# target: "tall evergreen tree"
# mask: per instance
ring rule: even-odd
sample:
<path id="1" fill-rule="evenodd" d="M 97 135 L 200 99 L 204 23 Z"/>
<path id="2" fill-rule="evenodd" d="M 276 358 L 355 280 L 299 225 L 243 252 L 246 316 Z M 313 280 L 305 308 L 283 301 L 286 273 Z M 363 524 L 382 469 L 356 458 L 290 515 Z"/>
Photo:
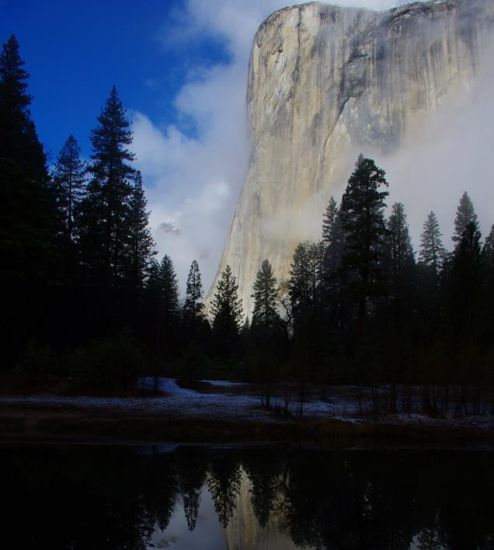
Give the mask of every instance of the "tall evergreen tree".
<path id="1" fill-rule="evenodd" d="M 193 324 L 202 314 L 204 306 L 202 302 L 203 293 L 201 275 L 197 261 L 193 259 L 189 272 L 186 285 L 186 291 L 185 300 L 183 308 L 183 314 L 186 325 L 189 326 Z"/>
<path id="2" fill-rule="evenodd" d="M 158 354 L 169 357 L 174 355 L 178 351 L 179 337 L 179 312 L 178 283 L 172 260 L 169 256 L 165 255 L 160 263 L 152 257 L 149 265 L 147 278 L 145 282 L 143 297 L 144 312 L 143 323 L 145 329 L 143 333 L 144 337 L 150 344 L 152 349 Z"/>
<path id="3" fill-rule="evenodd" d="M 80 239 L 83 262 L 91 279 L 99 285 L 109 288 L 121 287 L 125 278 L 125 269 L 128 264 L 130 203 L 133 193 L 135 171 L 129 163 L 134 160 L 134 156 L 128 148 L 132 141 L 132 135 L 129 122 L 125 119 L 125 111 L 114 86 L 98 119 L 99 126 L 92 132 L 91 138 L 93 150 L 90 170 L 92 177 L 89 183 L 87 195 L 81 206 L 80 227 Z"/>
<path id="4" fill-rule="evenodd" d="M 437 276 L 441 270 L 446 256 L 446 251 L 442 243 L 440 228 L 435 213 L 431 211 L 428 215 L 424 224 L 421 236 L 420 249 L 420 254 L 419 259 L 420 263 L 431 268 L 435 276 Z"/>
<path id="5" fill-rule="evenodd" d="M 276 302 L 277 298 L 276 280 L 273 274 L 272 267 L 269 261 L 266 258 L 262 263 L 253 286 L 253 292 L 252 296 L 254 300 L 254 307 L 252 319 L 252 327 L 265 329 L 269 330 L 279 323 L 279 316 L 277 312 L 277 306 Z"/>
<path id="6" fill-rule="evenodd" d="M 335 227 L 338 221 L 338 217 L 339 211 L 336 201 L 333 196 L 331 196 L 323 218 L 322 233 L 322 242 L 324 247 L 326 248 L 330 246 L 334 239 L 334 235 Z"/>
<path id="7" fill-rule="evenodd" d="M 176 325 L 179 315 L 178 286 L 178 282 L 172 260 L 168 255 L 165 255 L 162 260 L 161 265 L 161 281 L 163 292 L 163 315 L 166 329 L 170 330 L 176 327 Z"/>
<path id="8" fill-rule="evenodd" d="M 455 243 L 459 243 L 463 239 L 463 234 L 468 224 L 473 223 L 477 223 L 478 221 L 473 204 L 467 192 L 464 192 L 460 200 L 457 210 L 454 224 L 455 228 L 455 232 L 452 239 Z"/>
<path id="9" fill-rule="evenodd" d="M 391 270 L 391 282 L 395 292 L 402 281 L 404 272 L 414 263 L 414 254 L 411 242 L 404 205 L 401 203 L 395 203 L 392 207 L 392 211 L 387 224 L 387 233 L 386 237 Z"/>
<path id="10" fill-rule="evenodd" d="M 344 239 L 341 213 L 334 198 L 331 197 L 323 219 L 322 244 L 323 249 L 321 287 L 321 292 L 326 319 L 330 326 L 335 326 L 340 318 L 341 306 L 341 275 L 340 270 L 344 247 Z"/>
<path id="11" fill-rule="evenodd" d="M 479 288 L 481 263 L 481 235 L 477 221 L 471 221 L 464 229 L 462 237 L 457 246 L 454 253 L 452 267 L 454 280 L 455 280 L 459 296 L 461 295 L 461 302 L 468 303 Z"/>
<path id="12" fill-rule="evenodd" d="M 28 75 L 24 68 L 16 38 L 12 35 L 4 45 L 0 54 L 0 266 L 0 299 L 3 309 L 1 331 L 6 343 L 3 363 L 10 366 L 16 359 L 18 353 L 30 338 L 46 339 L 55 325 L 55 319 L 50 318 L 52 293 L 60 284 L 55 238 L 56 223 L 52 197 L 47 186 L 48 179 L 43 148 L 37 136 L 29 108 L 31 97 L 27 92 Z"/>
<path id="13" fill-rule="evenodd" d="M 490 267 L 494 268 L 494 225 L 493 225 L 487 237 L 486 237 L 484 245 L 482 251 L 485 260 Z"/>
<path id="14" fill-rule="evenodd" d="M 64 233 L 69 240 L 74 240 L 74 232 L 75 214 L 83 198 L 85 190 L 85 183 L 86 168 L 80 157 L 80 150 L 76 138 L 71 134 L 66 141 L 58 156 L 53 172 L 52 177 L 55 188 L 55 197 L 57 209 L 62 223 Z"/>
<path id="15" fill-rule="evenodd" d="M 449 309 L 447 321 L 451 328 L 449 348 L 451 355 L 450 359 L 453 365 L 457 366 L 460 381 L 464 382 L 470 377 L 470 373 L 476 371 L 479 363 L 480 335 L 478 319 L 481 306 L 480 300 L 482 296 L 482 270 L 481 235 L 477 221 L 472 221 L 465 227 L 461 240 L 457 243 L 451 264 L 451 285 Z"/>
<path id="16" fill-rule="evenodd" d="M 321 278 L 322 255 L 322 247 L 320 243 L 315 244 L 313 243 L 303 242 L 296 246 L 291 266 L 289 281 L 289 292 L 292 310 L 295 321 L 309 310 L 315 308 L 318 303 Z"/>
<path id="17" fill-rule="evenodd" d="M 0 57 L 0 160 L 8 159 L 20 168 L 24 175 L 45 184 L 47 179 L 46 161 L 42 146 L 38 138 L 29 108 L 32 98 L 27 92 L 27 80 L 29 76 L 23 67 L 24 63 L 20 56 L 19 45 L 15 35 L 11 35 L 3 47 Z"/>
<path id="18" fill-rule="evenodd" d="M 238 336 L 242 320 L 242 308 L 241 301 L 238 296 L 238 286 L 235 278 L 229 265 L 227 265 L 220 276 L 212 303 L 211 310 L 213 320 L 212 324 L 213 334 L 216 338 L 220 351 L 227 354 L 233 352 L 233 347 Z"/>
<path id="19" fill-rule="evenodd" d="M 156 252 L 154 248 L 155 244 L 149 229 L 149 213 L 147 210 L 147 204 L 142 183 L 141 173 L 138 170 L 135 174 L 135 182 L 131 192 L 129 203 L 128 234 L 128 242 L 129 252 L 128 256 L 129 270 L 128 284 L 132 294 L 138 299 L 144 287 L 144 282 L 149 272 L 150 263 Z"/>
<path id="20" fill-rule="evenodd" d="M 305 396 L 306 383 L 315 376 L 316 371 L 320 366 L 323 344 L 322 333 L 321 283 L 322 247 L 321 243 L 309 243 L 305 242 L 299 244 L 294 252 L 288 285 L 293 323 L 293 338 L 291 360 L 291 366 L 292 374 L 298 382 L 300 399 L 300 414 L 302 414 Z"/>
<path id="21" fill-rule="evenodd" d="M 343 254 L 342 265 L 345 274 L 347 291 L 357 305 L 357 323 L 358 331 L 362 333 L 367 315 L 369 298 L 383 294 L 383 282 L 382 263 L 386 230 L 384 215 L 385 202 L 388 192 L 380 189 L 387 184 L 384 170 L 377 167 L 372 159 L 365 158 L 360 154 L 343 196 L 341 205 L 342 223 L 345 241 L 345 249 Z"/>
<path id="22" fill-rule="evenodd" d="M 254 307 L 251 327 L 249 332 L 250 338 L 250 344 L 247 355 L 250 360 L 251 369 L 257 379 L 263 383 L 263 400 L 267 407 L 270 407 L 272 385 L 278 378 L 281 365 L 287 348 L 286 343 L 286 334 L 282 325 L 280 317 L 277 311 L 277 296 L 276 279 L 273 274 L 272 267 L 269 261 L 264 259 L 257 273 L 253 288 Z"/>

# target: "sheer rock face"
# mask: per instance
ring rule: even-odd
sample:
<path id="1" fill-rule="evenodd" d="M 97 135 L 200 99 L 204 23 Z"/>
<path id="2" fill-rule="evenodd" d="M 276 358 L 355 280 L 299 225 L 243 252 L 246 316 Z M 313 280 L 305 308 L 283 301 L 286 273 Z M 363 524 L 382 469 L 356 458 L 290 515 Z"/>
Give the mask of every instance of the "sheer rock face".
<path id="1" fill-rule="evenodd" d="M 494 26 L 494 0 L 436 0 L 429 2 L 418 2 L 382 12 L 312 3 L 283 9 L 270 16 L 260 27 L 255 37 L 252 52 L 247 96 L 252 143 L 250 166 L 234 217 L 219 270 L 229 264 L 237 278 L 245 313 L 250 315 L 252 307 L 251 290 L 256 273 L 265 257 L 269 259 L 279 282 L 287 279 L 294 247 L 303 239 L 318 239 L 323 212 L 331 193 L 343 186 L 348 178 L 353 161 L 359 151 L 393 152 L 402 146 L 410 128 L 420 123 L 420 117 L 437 108 L 447 97 L 469 87 L 477 71 L 485 44 Z"/>

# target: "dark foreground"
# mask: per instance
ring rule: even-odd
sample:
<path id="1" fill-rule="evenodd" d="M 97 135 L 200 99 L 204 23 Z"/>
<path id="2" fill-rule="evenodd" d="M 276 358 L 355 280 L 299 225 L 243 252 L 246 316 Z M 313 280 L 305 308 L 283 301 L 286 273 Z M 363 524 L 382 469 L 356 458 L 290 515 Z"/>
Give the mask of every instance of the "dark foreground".
<path id="1" fill-rule="evenodd" d="M 3 444 L 0 448 L 0 478 L 4 508 L 2 515 L 2 548 L 40 548 L 82 550 L 145 550 L 159 548 L 190 550 L 290 550 L 295 548 L 344 549 L 491 549 L 494 544 L 494 451 L 490 447 L 459 450 L 325 450 L 308 446 L 167 447 L 151 446 Z"/>
<path id="2" fill-rule="evenodd" d="M 193 415 L 194 411 L 185 411 L 182 415 L 163 412 L 151 412 L 124 411 L 117 409 L 98 409 L 42 407 L 34 406 L 3 406 L 0 410 L 0 439 L 10 441 L 68 441 L 141 442 L 224 443 L 266 442 L 289 442 L 329 444 L 333 446 L 381 444 L 392 445 L 441 445 L 472 443 L 494 443 L 494 429 L 491 419 L 481 418 L 448 419 L 419 416 L 392 416 L 351 419 L 309 416 L 304 418 L 276 416 L 273 412 L 269 417 L 264 411 L 258 416 L 211 417 L 204 415 Z"/>

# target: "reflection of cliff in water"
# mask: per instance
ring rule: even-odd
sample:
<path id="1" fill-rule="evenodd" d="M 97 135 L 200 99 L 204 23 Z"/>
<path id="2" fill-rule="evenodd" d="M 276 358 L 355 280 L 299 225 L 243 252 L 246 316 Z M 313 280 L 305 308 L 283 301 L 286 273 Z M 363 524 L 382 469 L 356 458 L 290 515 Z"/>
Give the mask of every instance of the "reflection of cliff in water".
<path id="1" fill-rule="evenodd" d="M 257 509 L 257 515 L 254 506 L 256 495 L 256 487 L 242 468 L 240 489 L 236 499 L 236 505 L 235 510 L 225 530 L 226 543 L 228 550 L 290 550 L 298 548 L 286 532 L 280 531 L 280 523 L 276 513 L 282 501 L 269 501 L 270 507 L 265 510 L 266 516 L 262 516 L 262 510 Z"/>
<path id="2" fill-rule="evenodd" d="M 0 480 L 4 505 L 2 521 L 2 548 L 22 547 L 81 550 L 119 549 L 142 550 L 161 548 L 180 550 L 288 550 L 293 548 L 334 549 L 486 549 L 494 547 L 494 473 L 492 468 L 494 451 L 407 450 L 375 451 L 344 451 L 256 449 L 210 450 L 200 447 L 180 448 L 173 452 L 160 453 L 155 449 L 118 448 L 93 446 L 66 447 L 29 445 L 16 447 L 0 446 Z"/>

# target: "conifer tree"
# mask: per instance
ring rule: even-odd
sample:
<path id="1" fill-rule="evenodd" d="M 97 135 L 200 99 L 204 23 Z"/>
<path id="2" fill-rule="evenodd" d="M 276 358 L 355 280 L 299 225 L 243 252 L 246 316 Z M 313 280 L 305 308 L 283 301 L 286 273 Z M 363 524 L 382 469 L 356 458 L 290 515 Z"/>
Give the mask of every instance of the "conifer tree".
<path id="1" fill-rule="evenodd" d="M 167 254 L 162 258 L 160 274 L 163 296 L 162 301 L 163 312 L 165 327 L 168 329 L 175 327 L 179 316 L 178 297 L 178 283 L 172 260 Z"/>
<path id="2" fill-rule="evenodd" d="M 454 253 L 452 266 L 453 272 L 453 276 L 458 291 L 458 295 L 461 295 L 461 301 L 468 302 L 473 294 L 479 289 L 481 261 L 481 235 L 477 221 L 471 221 L 465 228 L 461 239 L 458 243 Z"/>
<path id="3" fill-rule="evenodd" d="M 253 292 L 252 297 L 254 300 L 254 307 L 252 319 L 252 328 L 273 329 L 275 325 L 279 322 L 279 318 L 277 310 L 276 298 L 277 300 L 276 280 L 273 274 L 271 265 L 266 258 L 262 263 L 253 286 Z"/>
<path id="4" fill-rule="evenodd" d="M 341 213 L 334 198 L 331 197 L 325 214 L 323 218 L 322 244 L 323 250 L 321 284 L 321 293 L 327 322 L 334 326 L 338 321 L 341 305 L 341 264 L 344 247 L 344 239 Z"/>
<path id="5" fill-rule="evenodd" d="M 415 261 L 404 207 L 403 203 L 394 203 L 387 223 L 386 246 L 386 262 L 389 267 L 389 296 L 392 308 L 392 325 L 387 332 L 397 337 L 389 346 L 390 351 L 395 345 L 400 349 L 403 345 L 403 338 L 407 339 L 411 332 L 409 324 L 412 309 L 411 305 L 414 297 L 414 273 Z M 396 410 L 396 388 L 393 384 L 391 409 Z M 400 367 L 394 367 L 394 376 L 398 375 Z M 396 357 L 396 351 L 391 353 Z"/>
<path id="6" fill-rule="evenodd" d="M 464 231 L 468 224 L 473 223 L 477 223 L 478 221 L 473 204 L 467 192 L 464 192 L 458 205 L 454 224 L 455 228 L 455 232 L 452 239 L 455 243 L 459 243 L 462 239 Z"/>
<path id="7" fill-rule="evenodd" d="M 360 155 L 343 196 L 341 205 L 342 223 L 344 233 L 345 245 L 342 261 L 342 266 L 347 281 L 346 287 L 349 294 L 357 304 L 357 322 L 359 333 L 363 331 L 368 308 L 368 302 L 371 297 L 383 294 L 383 282 L 382 263 L 386 230 L 384 215 L 385 202 L 388 192 L 380 189 L 387 184 L 384 170 L 377 167 L 372 159 L 366 158 Z"/>
<path id="8" fill-rule="evenodd" d="M 128 148 L 132 141 L 132 136 L 123 106 L 118 96 L 117 90 L 114 86 L 98 119 L 99 126 L 92 131 L 91 139 L 93 151 L 90 169 L 92 177 L 88 185 L 88 193 L 81 206 L 80 227 L 80 240 L 83 262 L 91 279 L 98 284 L 111 288 L 122 286 L 125 276 L 125 269 L 129 262 L 129 234 L 130 202 L 132 197 L 135 171 L 129 163 L 134 160 L 134 156 Z"/>
<path id="9" fill-rule="evenodd" d="M 424 224 L 421 236 L 419 260 L 421 264 L 431 267 L 435 275 L 437 276 L 441 270 L 446 256 L 446 251 L 442 243 L 440 228 L 435 213 L 431 211 L 428 215 Z"/>
<path id="10" fill-rule="evenodd" d="M 132 293 L 137 297 L 141 294 L 144 286 L 144 282 L 148 274 L 151 261 L 156 253 L 154 248 L 155 244 L 149 229 L 149 213 L 147 210 L 147 204 L 142 183 L 141 173 L 138 170 L 135 174 L 135 182 L 131 192 L 129 204 L 129 213 L 128 226 L 129 230 L 128 239 L 129 252 L 128 257 L 130 272 L 129 271 L 128 283 Z"/>
<path id="11" fill-rule="evenodd" d="M 286 337 L 277 309 L 277 295 L 276 280 L 273 274 L 272 267 L 269 261 L 265 259 L 257 273 L 253 288 L 254 307 L 251 326 L 249 334 L 250 338 L 248 353 L 252 372 L 255 373 L 257 379 L 263 383 L 262 399 L 265 404 L 269 409 L 270 405 L 273 384 L 277 379 L 286 346 Z"/>
<path id="12" fill-rule="evenodd" d="M 403 275 L 404 271 L 414 263 L 414 254 L 411 242 L 404 205 L 401 203 L 395 203 L 392 207 L 392 211 L 387 224 L 387 233 L 386 237 L 390 261 L 392 285 L 396 287 Z"/>
<path id="13" fill-rule="evenodd" d="M 29 108 L 32 98 L 27 92 L 27 80 L 29 76 L 23 67 L 24 63 L 20 56 L 19 45 L 15 35 L 11 35 L 3 47 L 0 57 L 0 159 L 8 159 L 20 168 L 24 175 L 35 180 L 39 183 L 46 183 L 47 179 L 46 162 L 42 146 L 38 138 Z"/>
<path id="14" fill-rule="evenodd" d="M 202 300 L 203 293 L 201 275 L 197 261 L 193 259 L 189 272 L 186 285 L 186 291 L 185 300 L 183 308 L 183 314 L 185 323 L 189 326 L 193 324 L 198 318 L 202 316 L 202 312 L 204 307 Z"/>
<path id="15" fill-rule="evenodd" d="M 220 339 L 222 338 L 230 343 L 238 336 L 242 320 L 242 307 L 241 302 L 238 296 L 238 286 L 229 265 L 227 265 L 221 274 L 212 303 L 213 331 Z"/>
<path id="16" fill-rule="evenodd" d="M 329 247 L 332 243 L 334 239 L 335 225 L 337 224 L 339 211 L 336 201 L 331 195 L 327 208 L 323 217 L 322 234 L 322 243 L 325 248 Z"/>
<path id="17" fill-rule="evenodd" d="M 52 176 L 55 189 L 55 196 L 56 204 L 59 216 L 63 225 L 63 230 L 69 241 L 74 239 L 74 233 L 75 214 L 83 198 L 85 190 L 85 183 L 86 168 L 80 157 L 80 150 L 76 138 L 70 134 L 61 150 L 57 159 Z"/>
<path id="18" fill-rule="evenodd" d="M 494 225 L 493 225 L 488 235 L 485 240 L 485 242 L 483 248 L 483 255 L 492 261 L 494 261 Z"/>
<path id="19" fill-rule="evenodd" d="M 178 325 L 179 317 L 178 294 L 178 285 L 176 275 L 171 258 L 165 254 L 160 263 L 153 257 L 149 265 L 147 278 L 145 282 L 143 297 L 144 310 L 143 323 L 145 328 L 144 336 L 150 343 L 156 353 L 168 356 L 172 356 L 178 350 Z"/>
<path id="20" fill-rule="evenodd" d="M 315 307 L 318 302 L 321 278 L 322 252 L 322 245 L 313 243 L 303 242 L 296 246 L 291 266 L 289 281 L 289 292 L 292 310 L 295 319 L 310 309 Z"/>
<path id="21" fill-rule="evenodd" d="M 52 197 L 47 185 L 48 179 L 43 148 L 37 136 L 29 108 L 31 97 L 27 92 L 28 75 L 24 68 L 16 38 L 12 35 L 4 45 L 0 54 L 0 285 L 0 300 L 2 307 L 1 331 L 5 342 L 3 364 L 10 366 L 29 338 L 44 338 L 56 323 L 56 319 L 51 318 L 51 300 L 54 289 L 60 287 L 59 268 L 55 244 L 56 220 Z"/>

